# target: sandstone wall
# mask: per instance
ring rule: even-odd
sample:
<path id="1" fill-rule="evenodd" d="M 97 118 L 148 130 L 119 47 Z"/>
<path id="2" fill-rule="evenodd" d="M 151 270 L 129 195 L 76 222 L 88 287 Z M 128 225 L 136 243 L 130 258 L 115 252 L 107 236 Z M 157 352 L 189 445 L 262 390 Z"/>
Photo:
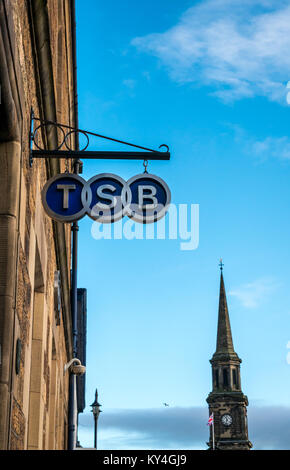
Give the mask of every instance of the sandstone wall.
<path id="1" fill-rule="evenodd" d="M 0 149 L 0 333 L 1 354 L 0 377 L 0 449 L 62 449 L 66 447 L 67 432 L 68 376 L 63 374 L 64 365 L 71 357 L 71 332 L 69 294 L 70 264 L 70 227 L 52 222 L 44 213 L 41 202 L 41 190 L 50 175 L 65 169 L 65 162 L 49 163 L 43 159 L 35 160 L 32 168 L 29 167 L 29 131 L 31 106 L 36 116 L 49 120 L 53 114 L 59 122 L 74 126 L 74 93 L 73 70 L 71 14 L 71 0 L 0 0 L 1 28 L 3 48 L 7 64 L 9 87 L 2 88 L 1 102 L 10 109 L 15 107 L 15 113 L 7 113 L 0 122 L 8 126 L 1 132 Z M 59 325 L 54 306 L 54 278 L 56 270 L 61 272 L 62 288 L 62 313 Z M 40 138 L 48 146 L 50 137 L 44 133 Z"/>

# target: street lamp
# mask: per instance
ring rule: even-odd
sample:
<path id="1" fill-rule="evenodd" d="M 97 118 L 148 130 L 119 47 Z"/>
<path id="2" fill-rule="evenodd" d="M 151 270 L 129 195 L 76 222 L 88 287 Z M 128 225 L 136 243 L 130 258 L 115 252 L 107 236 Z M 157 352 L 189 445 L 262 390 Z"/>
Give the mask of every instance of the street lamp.
<path id="1" fill-rule="evenodd" d="M 94 448 L 97 449 L 97 423 L 100 412 L 102 412 L 102 410 L 100 410 L 100 406 L 101 406 L 98 402 L 98 392 L 96 388 L 95 397 L 95 401 L 90 405 L 92 408 L 92 410 L 94 418 Z"/>

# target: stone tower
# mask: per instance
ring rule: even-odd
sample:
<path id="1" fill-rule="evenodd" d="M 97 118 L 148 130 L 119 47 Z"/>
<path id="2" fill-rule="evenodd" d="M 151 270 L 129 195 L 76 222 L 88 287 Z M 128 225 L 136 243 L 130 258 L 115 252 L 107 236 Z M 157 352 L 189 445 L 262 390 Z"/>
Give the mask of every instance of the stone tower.
<path id="1" fill-rule="evenodd" d="M 207 402 L 209 406 L 209 414 L 214 416 L 214 428 L 210 425 L 210 440 L 208 444 L 209 449 L 213 449 L 213 431 L 214 433 L 214 450 L 248 450 L 253 446 L 248 438 L 247 410 L 248 400 L 241 390 L 240 369 L 241 360 L 235 351 L 233 345 L 230 322 L 223 276 L 223 265 L 221 261 L 221 268 L 220 291 L 218 321 L 217 342 L 216 351 L 210 361 L 212 368 L 212 391 L 207 398 Z"/>

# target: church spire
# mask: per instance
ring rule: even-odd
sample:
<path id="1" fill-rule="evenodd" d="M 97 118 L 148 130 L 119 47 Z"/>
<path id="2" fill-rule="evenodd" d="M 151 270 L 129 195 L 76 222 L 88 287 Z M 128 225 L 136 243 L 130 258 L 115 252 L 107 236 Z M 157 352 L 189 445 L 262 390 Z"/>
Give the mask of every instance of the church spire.
<path id="1" fill-rule="evenodd" d="M 223 275 L 223 264 L 221 259 L 220 266 L 221 272 L 219 301 L 218 324 L 217 339 L 216 350 L 210 362 L 212 366 L 212 391 L 207 398 L 207 402 L 209 406 L 209 414 L 213 415 L 214 427 L 214 434 L 211 427 L 210 438 L 208 445 L 210 449 L 239 450 L 246 450 L 251 449 L 252 445 L 248 438 L 247 411 L 248 399 L 243 393 L 241 388 L 240 369 L 241 360 L 234 350 Z"/>
<path id="2" fill-rule="evenodd" d="M 238 357 L 234 350 L 228 308 L 225 288 L 223 276 L 223 264 L 221 259 L 220 261 L 220 268 L 221 272 L 220 283 L 219 306 L 218 317 L 218 325 L 217 336 L 216 351 L 213 356 L 213 360 L 221 358 L 238 358 Z"/>
<path id="3" fill-rule="evenodd" d="M 226 294 L 223 276 L 223 265 L 221 261 L 220 268 L 221 266 L 220 288 L 219 303 L 218 324 L 217 341 L 216 354 L 220 353 L 225 354 L 233 354 L 234 352 L 230 322 L 228 310 Z"/>

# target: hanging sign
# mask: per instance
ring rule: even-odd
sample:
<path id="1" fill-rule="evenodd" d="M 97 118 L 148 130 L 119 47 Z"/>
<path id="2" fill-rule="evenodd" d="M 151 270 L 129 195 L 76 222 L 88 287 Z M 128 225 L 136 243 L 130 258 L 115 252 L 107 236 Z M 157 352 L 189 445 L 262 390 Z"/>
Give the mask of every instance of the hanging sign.
<path id="1" fill-rule="evenodd" d="M 55 176 L 48 181 L 42 191 L 42 200 L 45 211 L 54 220 L 65 223 L 70 223 L 79 220 L 87 214 L 94 220 L 100 223 L 112 223 L 118 221 L 126 215 L 139 223 L 153 223 L 164 217 L 169 207 L 171 199 L 171 193 L 166 183 L 159 177 L 146 173 L 140 174 L 131 178 L 127 182 L 117 175 L 106 173 L 96 175 L 87 182 L 77 174 L 63 173 Z"/>
<path id="2" fill-rule="evenodd" d="M 65 174 L 59 174 L 51 178 L 45 185 L 42 191 L 42 200 L 43 206 L 48 216 L 57 221 L 66 223 L 70 223 L 81 219 L 86 214 L 90 200 L 91 195 L 86 193 L 87 182 L 77 174 L 63 173 Z"/>

